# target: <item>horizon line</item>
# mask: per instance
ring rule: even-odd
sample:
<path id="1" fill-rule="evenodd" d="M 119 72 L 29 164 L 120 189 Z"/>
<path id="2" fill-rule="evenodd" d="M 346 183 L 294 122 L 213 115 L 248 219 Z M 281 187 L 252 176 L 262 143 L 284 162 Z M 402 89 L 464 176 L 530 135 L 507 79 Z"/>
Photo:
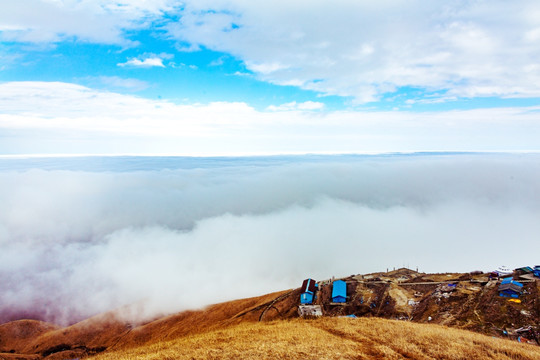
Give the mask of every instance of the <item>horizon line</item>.
<path id="1" fill-rule="evenodd" d="M 248 157 L 268 157 L 291 156 L 309 156 L 324 155 L 329 156 L 352 155 L 401 155 L 424 154 L 428 155 L 439 154 L 441 155 L 448 154 L 539 154 L 540 150 L 422 150 L 420 151 L 373 151 L 351 152 L 316 151 L 314 152 L 285 152 L 281 153 L 277 152 L 238 153 L 212 154 L 159 153 L 82 153 L 72 154 L 68 153 L 20 154 L 0 154 L 0 159 L 48 158 L 65 158 L 88 157 L 178 157 L 201 158 Z"/>

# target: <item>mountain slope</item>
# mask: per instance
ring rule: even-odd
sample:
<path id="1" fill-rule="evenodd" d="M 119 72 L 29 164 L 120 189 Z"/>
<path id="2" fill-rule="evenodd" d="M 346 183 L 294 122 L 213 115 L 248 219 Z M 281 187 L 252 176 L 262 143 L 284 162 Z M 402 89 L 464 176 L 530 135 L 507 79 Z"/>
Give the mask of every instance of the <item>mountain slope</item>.
<path id="1" fill-rule="evenodd" d="M 251 298 L 238 300 L 212 305 L 204 309 L 187 311 L 165 317 L 142 324 L 133 323 L 126 315 L 124 309 L 114 312 L 110 312 L 93 317 L 68 327 L 62 328 L 42 322 L 30 320 L 20 320 L 0 325 L 0 359 L 15 357 L 33 359 L 37 358 L 56 359 L 71 359 L 95 354 L 110 349 L 127 348 L 149 343 L 171 339 L 225 327 L 245 321 L 257 321 L 259 316 L 257 312 L 288 291 L 284 291 Z"/>
<path id="2" fill-rule="evenodd" d="M 422 324 L 376 318 L 323 318 L 315 320 L 294 319 L 282 321 L 260 322 L 248 322 L 235 325 L 222 329 L 184 336 L 170 341 L 159 341 L 134 348 L 103 353 L 91 359 L 98 360 L 116 360 L 139 359 L 143 360 L 182 359 L 381 359 L 526 359 L 540 359 L 540 347 L 494 338 L 464 330 L 454 329 L 438 325 Z"/>
<path id="3" fill-rule="evenodd" d="M 390 272 L 345 277 L 348 298 L 345 304 L 331 303 L 332 284 L 330 280 L 320 281 L 316 301 L 322 308 L 325 319 L 314 321 L 297 319 L 300 288 L 212 305 L 200 310 L 193 310 L 141 322 L 134 321 L 138 312 L 136 305 L 99 315 L 65 328 L 37 321 L 22 320 L 0 325 L 0 359 L 42 359 L 55 360 L 80 358 L 104 353 L 106 359 L 113 355 L 128 359 L 139 351 L 143 359 L 149 357 L 156 346 L 171 352 L 170 358 L 181 358 L 176 349 L 207 341 L 210 350 L 215 345 L 225 353 L 237 351 L 256 354 L 260 349 L 268 358 L 280 343 L 284 350 L 287 343 L 300 359 L 311 351 L 333 358 L 326 348 L 319 348 L 320 341 L 349 349 L 347 354 L 360 353 L 364 359 L 389 347 L 399 359 L 399 349 L 408 349 L 416 340 L 416 334 L 424 334 L 411 354 L 418 358 L 435 358 L 430 349 L 440 343 L 450 344 L 453 339 L 445 339 L 440 332 L 449 333 L 450 329 L 439 325 L 471 330 L 498 337 L 509 337 L 514 340 L 525 335 L 514 330 L 529 325 L 538 326 L 540 317 L 540 281 L 526 283 L 519 304 L 497 295 L 497 280 L 488 280 L 485 274 L 425 274 L 405 269 Z M 478 354 L 485 350 L 487 358 L 519 358 L 524 351 L 536 356 L 539 347 L 525 347 L 515 341 L 485 342 L 486 337 L 474 338 L 472 333 L 464 332 L 452 335 L 466 340 L 459 347 L 462 354 L 466 354 L 470 346 Z M 390 321 L 387 329 L 374 317 L 407 321 Z M 340 320 L 343 315 L 354 315 L 363 317 L 358 319 Z M 209 353 L 205 355 L 193 350 L 192 357 L 215 356 Z M 242 344 L 242 337 L 252 338 L 253 343 Z M 424 328 L 416 326 L 410 322 L 428 323 Z M 368 335 L 369 331 L 378 327 L 378 332 Z M 395 335 L 386 339 L 387 332 Z M 331 336 L 344 338 L 338 341 Z M 534 336 L 527 340 L 534 343 Z M 504 351 L 496 350 L 503 345 Z"/>

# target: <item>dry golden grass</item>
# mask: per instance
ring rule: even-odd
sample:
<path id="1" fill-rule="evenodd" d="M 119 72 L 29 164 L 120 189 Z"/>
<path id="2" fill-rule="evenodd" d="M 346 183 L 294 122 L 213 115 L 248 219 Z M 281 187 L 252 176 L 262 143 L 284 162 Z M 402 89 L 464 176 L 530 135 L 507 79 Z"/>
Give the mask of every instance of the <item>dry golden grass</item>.
<path id="1" fill-rule="evenodd" d="M 57 326 L 43 322 L 34 320 L 20 320 L 0 325 L 0 352 L 5 351 L 22 352 L 28 345 L 28 343 L 41 336 L 47 333 L 57 330 Z"/>
<path id="2" fill-rule="evenodd" d="M 165 340 L 170 340 L 185 336 L 192 335 L 217 329 L 220 329 L 246 321 L 257 321 L 260 311 L 249 312 L 249 310 L 258 308 L 270 302 L 277 297 L 288 291 L 282 291 L 261 296 L 216 304 L 200 310 L 186 311 L 173 315 L 165 317 L 141 326 L 135 328 L 121 339 L 115 348 L 129 348 Z M 237 317 L 238 313 L 244 315 Z"/>
<path id="3" fill-rule="evenodd" d="M 107 348 L 131 348 L 161 341 L 171 340 L 190 335 L 207 332 L 237 324 L 243 321 L 257 321 L 260 309 L 280 295 L 288 291 L 284 291 L 256 297 L 238 300 L 212 305 L 204 309 L 187 311 L 158 319 L 144 324 L 134 325 L 130 324 L 121 311 L 111 312 L 101 314 L 64 328 L 38 321 L 30 320 L 20 320 L 0 325 L 0 359 L 33 359 L 45 356 L 49 359 L 71 359 L 83 357 L 87 354 L 92 354 Z"/>
<path id="4" fill-rule="evenodd" d="M 196 334 L 192 334 L 167 341 L 158 341 L 141 347 L 107 352 L 92 358 L 98 360 L 154 359 L 158 360 L 185 359 L 468 359 L 540 359 L 540 347 L 490 337 L 466 331 L 439 326 L 372 318 L 349 319 L 345 318 L 322 318 L 315 320 L 304 320 L 300 319 L 268 322 L 248 322 Z"/>

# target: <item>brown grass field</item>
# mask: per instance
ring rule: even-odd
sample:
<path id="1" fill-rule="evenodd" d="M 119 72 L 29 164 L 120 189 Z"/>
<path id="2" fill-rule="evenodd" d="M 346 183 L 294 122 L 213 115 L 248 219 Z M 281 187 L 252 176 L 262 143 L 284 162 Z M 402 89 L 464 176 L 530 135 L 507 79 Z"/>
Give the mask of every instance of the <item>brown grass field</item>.
<path id="1" fill-rule="evenodd" d="M 358 318 L 338 317 L 346 311 L 328 309 L 327 316 L 317 319 L 300 319 L 296 313 L 301 289 L 294 289 L 216 304 L 197 310 L 191 310 L 152 319 L 134 321 L 130 314 L 137 314 L 137 307 L 128 307 L 98 315 L 67 327 L 62 327 L 33 320 L 20 320 L 0 325 L 0 360 L 63 360 L 80 359 L 109 360 L 138 359 L 376 359 L 529 359 L 540 360 L 540 346 L 517 343 L 515 335 L 511 340 L 493 336 L 501 336 L 500 331 L 492 331 L 486 335 L 467 330 L 469 325 L 447 324 L 442 321 L 420 322 L 386 319 L 370 313 Z M 496 297 L 496 287 L 488 287 L 491 297 L 473 297 L 477 316 L 484 305 L 494 312 L 491 316 L 485 312 L 486 320 L 501 319 L 515 327 L 514 321 L 529 321 L 531 317 L 520 310 L 527 309 L 527 314 L 538 314 L 538 295 L 535 284 L 527 296 L 522 297 L 529 303 L 508 305 L 506 300 Z M 450 311 L 457 317 L 472 299 L 462 294 L 471 286 L 466 283 L 464 288 L 455 291 L 451 298 L 438 301 L 433 292 L 427 294 L 428 305 L 435 306 L 433 316 Z M 399 300 L 403 290 L 383 283 L 380 287 Z M 324 301 L 326 289 L 322 287 L 319 300 Z M 364 286 L 359 289 L 369 294 L 370 288 Z M 381 301 L 388 298 L 380 292 Z"/>
<path id="2" fill-rule="evenodd" d="M 467 331 L 440 326 L 374 318 L 321 318 L 312 320 L 298 319 L 264 322 L 245 322 L 203 332 L 184 336 L 168 341 L 158 341 L 138 347 L 106 352 L 91 358 L 95 360 L 154 359 L 158 360 L 185 359 L 468 359 L 540 359 L 540 347 L 487 336 Z"/>

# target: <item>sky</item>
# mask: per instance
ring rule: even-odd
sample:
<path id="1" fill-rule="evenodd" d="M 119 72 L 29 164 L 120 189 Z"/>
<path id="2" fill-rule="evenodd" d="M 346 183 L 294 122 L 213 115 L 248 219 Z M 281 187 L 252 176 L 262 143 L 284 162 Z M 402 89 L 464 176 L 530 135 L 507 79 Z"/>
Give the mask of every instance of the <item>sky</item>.
<path id="1" fill-rule="evenodd" d="M 242 0 L 187 1 L 159 0 L 86 1 L 66 0 L 3 1 L 0 5 L 0 154 L 133 154 L 232 155 L 438 151 L 540 151 L 540 4 L 536 1 L 377 1 L 287 1 L 257 2 Z"/>
<path id="2" fill-rule="evenodd" d="M 409 265 L 428 272 L 465 271 L 537 265 L 540 207 L 540 1 L 300 0 L 251 1 L 247 0 L 20 0 L 0 2 L 0 284 L 0 322 L 29 317 L 66 324 L 127 304 L 145 304 L 139 316 L 155 316 L 227 300 L 296 287 L 307 277 L 322 279 Z M 180 155 L 189 157 L 79 157 L 83 155 Z M 380 154 L 314 157 L 306 154 Z M 304 154 L 303 156 L 251 157 L 267 155 Z"/>

